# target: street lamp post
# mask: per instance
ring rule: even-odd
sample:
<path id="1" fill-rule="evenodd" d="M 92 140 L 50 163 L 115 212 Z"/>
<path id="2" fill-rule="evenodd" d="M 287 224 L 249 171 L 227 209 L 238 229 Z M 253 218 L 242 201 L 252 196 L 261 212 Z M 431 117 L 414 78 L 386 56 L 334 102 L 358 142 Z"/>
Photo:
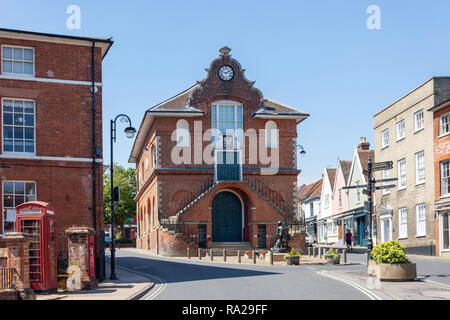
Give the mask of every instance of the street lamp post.
<path id="1" fill-rule="evenodd" d="M 110 169 L 111 177 L 111 221 L 110 228 L 111 244 L 110 248 L 111 254 L 111 271 L 110 280 L 118 280 L 118 279 L 115 273 L 115 254 L 114 223 L 115 207 L 113 193 L 114 195 L 113 175 L 114 171 L 113 164 L 113 144 L 116 140 L 116 122 L 119 117 L 121 122 L 129 123 L 129 126 L 124 130 L 126 134 L 127 138 L 133 138 L 136 132 L 135 128 L 131 126 L 131 120 L 127 115 L 123 114 L 118 114 L 114 120 L 111 120 L 111 137 L 110 141 L 111 163 Z"/>

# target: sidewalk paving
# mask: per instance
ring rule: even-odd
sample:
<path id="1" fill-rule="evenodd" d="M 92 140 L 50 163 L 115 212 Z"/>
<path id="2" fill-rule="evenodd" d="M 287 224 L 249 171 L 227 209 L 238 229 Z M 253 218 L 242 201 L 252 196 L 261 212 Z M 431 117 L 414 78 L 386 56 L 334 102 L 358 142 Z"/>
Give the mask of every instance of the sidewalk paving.
<path id="1" fill-rule="evenodd" d="M 377 289 L 382 291 L 396 300 L 450 300 L 450 286 L 433 281 L 427 280 L 425 281 L 423 277 L 418 277 L 418 279 L 414 281 L 394 282 L 396 281 L 380 281 L 364 272 L 346 271 L 328 271 L 329 274 L 332 274 L 355 282 L 370 289 Z"/>
<path id="2" fill-rule="evenodd" d="M 36 300 L 134 300 L 138 299 L 147 292 L 153 288 L 154 283 L 145 277 L 116 267 L 116 274 L 119 280 L 110 280 L 107 278 L 94 289 L 90 290 L 85 290 L 73 292 L 66 291 L 53 294 L 36 294 Z M 108 278 L 110 274 L 110 267 L 108 262 L 106 265 L 106 274 Z"/>

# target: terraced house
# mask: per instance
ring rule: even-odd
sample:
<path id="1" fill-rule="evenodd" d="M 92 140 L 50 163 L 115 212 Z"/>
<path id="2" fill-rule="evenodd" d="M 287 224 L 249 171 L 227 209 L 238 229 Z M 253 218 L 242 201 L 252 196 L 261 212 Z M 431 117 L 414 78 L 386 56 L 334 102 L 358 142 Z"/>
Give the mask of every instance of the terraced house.
<path id="1" fill-rule="evenodd" d="M 134 144 L 129 161 L 135 163 L 138 189 L 136 197 L 138 222 L 137 247 L 150 250 L 155 253 L 167 255 L 185 254 L 188 247 L 221 247 L 266 248 L 270 246 L 279 221 L 293 219 L 296 208 L 297 174 L 297 125 L 307 118 L 308 114 L 267 98 L 246 78 L 239 62 L 231 57 L 229 48 L 225 47 L 220 50 L 220 56 L 210 64 L 205 78 L 186 90 L 146 111 Z"/>

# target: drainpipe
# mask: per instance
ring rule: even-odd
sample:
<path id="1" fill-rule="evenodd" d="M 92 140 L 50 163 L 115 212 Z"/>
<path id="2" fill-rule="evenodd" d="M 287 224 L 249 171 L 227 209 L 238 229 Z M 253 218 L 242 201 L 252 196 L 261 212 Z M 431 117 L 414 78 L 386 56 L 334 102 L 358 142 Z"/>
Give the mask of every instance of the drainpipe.
<path id="1" fill-rule="evenodd" d="M 96 274 L 99 278 L 99 266 L 97 254 L 97 221 L 96 213 L 97 209 L 96 196 L 97 191 L 96 188 L 96 159 L 97 155 L 96 150 L 96 135 L 95 131 L 96 127 L 96 110 L 95 87 L 95 42 L 93 40 L 91 50 L 91 82 L 92 80 L 91 89 L 91 93 L 92 103 L 91 107 L 92 113 L 92 159 L 92 166 L 93 186 L 92 190 L 93 202 L 93 217 L 94 235 L 95 239 L 94 244 L 94 251 L 96 256 L 95 263 Z"/>

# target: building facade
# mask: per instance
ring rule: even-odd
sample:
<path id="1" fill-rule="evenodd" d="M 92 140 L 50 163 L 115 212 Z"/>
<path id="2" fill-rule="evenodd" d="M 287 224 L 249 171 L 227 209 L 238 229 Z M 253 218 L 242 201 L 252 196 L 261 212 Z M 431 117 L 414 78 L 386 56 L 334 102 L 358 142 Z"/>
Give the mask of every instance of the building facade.
<path id="1" fill-rule="evenodd" d="M 0 29 L 1 64 L 0 71 L 1 130 L 0 135 L 0 192 L 2 196 L 2 214 L 0 218 L 0 235 L 15 231 L 15 207 L 24 202 L 37 200 L 50 203 L 55 209 L 57 236 L 64 234 L 65 229 L 72 226 L 86 226 L 96 230 L 97 242 L 97 266 L 101 265 L 100 235 L 103 228 L 102 133 L 102 60 L 112 44 L 111 39 L 66 36 L 4 29 Z M 91 90 L 94 82 L 95 90 Z"/>
<path id="2" fill-rule="evenodd" d="M 378 241 L 382 242 L 392 240 L 397 240 L 406 247 L 407 252 L 412 253 L 430 255 L 436 255 L 435 187 L 435 172 L 433 142 L 433 113 L 426 111 L 449 97 L 450 78 L 442 77 L 434 77 L 403 97 L 374 116 L 375 156 L 378 162 L 393 161 L 393 169 L 376 172 L 376 179 L 389 178 L 398 178 L 395 188 L 376 191 L 377 223 Z"/>
<path id="3" fill-rule="evenodd" d="M 434 103 L 438 103 L 427 111 L 433 114 L 434 161 L 435 187 L 435 195 L 434 199 L 435 203 L 436 219 L 436 253 L 444 257 L 450 257 L 449 219 L 450 205 L 450 130 L 449 126 L 450 110 L 450 101 L 444 97 Z"/>
<path id="4" fill-rule="evenodd" d="M 321 179 L 311 184 L 305 186 L 298 195 L 300 212 L 301 212 L 301 217 L 305 222 L 306 230 L 307 234 L 306 237 L 309 238 L 310 242 L 317 242 L 318 237 L 317 234 L 317 217 L 320 211 L 320 205 L 321 193 L 322 189 L 323 177 Z"/>
<path id="5" fill-rule="evenodd" d="M 333 219 L 337 220 L 338 236 L 338 244 L 345 244 L 344 237 L 346 230 L 343 230 L 342 220 L 340 218 L 348 211 L 349 205 L 348 194 L 348 190 L 342 189 L 343 187 L 347 186 L 349 176 L 352 163 L 351 161 L 347 161 L 339 160 L 338 165 L 336 170 L 335 181 L 333 191 Z"/>
<path id="6" fill-rule="evenodd" d="M 320 210 L 317 219 L 318 239 L 318 243 L 337 243 L 337 238 L 338 234 L 337 229 L 337 221 L 332 219 L 333 213 L 333 191 L 335 179 L 336 169 L 328 168 L 324 168 L 322 188 L 320 198 Z"/>

